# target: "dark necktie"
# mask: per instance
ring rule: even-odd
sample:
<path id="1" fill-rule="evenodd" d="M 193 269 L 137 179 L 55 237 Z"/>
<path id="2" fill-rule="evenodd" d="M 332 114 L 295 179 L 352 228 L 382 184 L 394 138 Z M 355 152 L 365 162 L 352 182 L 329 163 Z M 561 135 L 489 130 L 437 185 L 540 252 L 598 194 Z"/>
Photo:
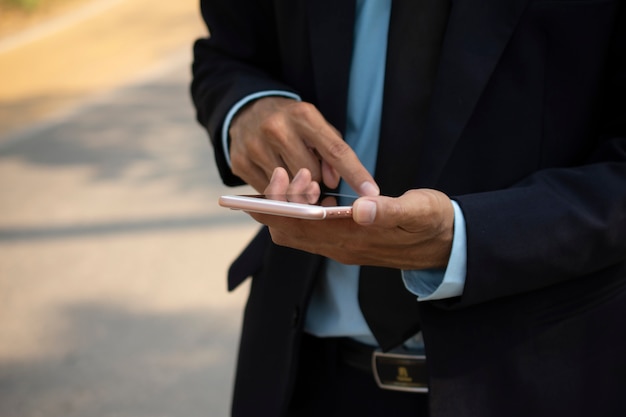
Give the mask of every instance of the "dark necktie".
<path id="1" fill-rule="evenodd" d="M 432 87 L 436 73 L 442 41 L 449 10 L 449 0 L 393 0 L 389 28 L 382 121 L 375 177 L 383 195 L 398 196 L 416 185 L 416 168 L 415 164 L 425 129 Z M 362 312 L 372 332 L 384 351 L 398 346 L 420 330 L 417 297 L 405 289 L 401 276 L 400 270 L 380 267 L 363 266 L 360 273 L 358 298 Z"/>

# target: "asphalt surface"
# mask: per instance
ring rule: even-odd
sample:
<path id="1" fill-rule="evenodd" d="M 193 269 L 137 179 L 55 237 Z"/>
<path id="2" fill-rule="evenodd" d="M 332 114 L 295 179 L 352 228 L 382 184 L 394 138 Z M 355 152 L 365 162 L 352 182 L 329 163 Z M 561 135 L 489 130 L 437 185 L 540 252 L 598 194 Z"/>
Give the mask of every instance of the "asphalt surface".
<path id="1" fill-rule="evenodd" d="M 245 215 L 217 207 L 217 197 L 226 192 L 249 192 L 245 189 L 232 190 L 221 186 L 205 132 L 196 124 L 189 95 L 191 41 L 203 33 L 195 2 L 108 1 L 89 2 L 95 11 L 78 10 L 76 16 L 39 33 L 19 34 L 0 42 L 0 417 L 62 416 L 101 417 L 110 416 L 157 417 L 228 416 L 242 308 L 248 291 L 245 285 L 228 295 L 224 276 L 230 262 L 253 235 L 258 226 Z"/>

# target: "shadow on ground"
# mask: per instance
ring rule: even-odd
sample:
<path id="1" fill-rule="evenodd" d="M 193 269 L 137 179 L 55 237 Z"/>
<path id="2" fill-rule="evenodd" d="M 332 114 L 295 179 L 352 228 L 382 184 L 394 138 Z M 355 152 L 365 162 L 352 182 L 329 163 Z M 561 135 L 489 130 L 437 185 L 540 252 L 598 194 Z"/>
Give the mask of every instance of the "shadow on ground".
<path id="1" fill-rule="evenodd" d="M 227 266 L 258 226 L 247 216 L 217 207 L 217 196 L 223 191 L 205 131 L 196 123 L 188 90 L 188 62 L 160 77 L 120 89 L 81 106 L 65 116 L 0 138 L 0 297 L 4 315 L 0 315 L 0 417 L 71 416 L 90 417 L 227 416 L 243 298 L 227 296 L 224 282 Z"/>
<path id="2" fill-rule="evenodd" d="M 233 355 L 231 346 L 236 346 L 239 314 L 225 310 L 215 311 L 193 311 L 160 313 L 135 311 L 127 306 L 89 303 L 68 306 L 54 317 L 63 324 L 56 334 L 49 350 L 55 352 L 44 357 L 0 361 L 0 417 L 60 416 L 102 417 L 132 415 L 136 417 L 177 416 L 193 417 L 227 415 L 228 397 L 232 381 Z"/>
<path id="3" fill-rule="evenodd" d="M 195 121 L 187 85 L 183 80 L 169 80 L 164 82 L 150 83 L 120 90 L 95 102 L 84 104 L 71 119 L 71 123 L 63 122 L 50 124 L 35 130 L 16 134 L 17 139 L 0 147 L 0 162 L 4 159 L 16 159 L 30 164 L 51 167 L 85 166 L 91 170 L 93 181 L 112 181 L 122 178 L 134 164 L 159 159 L 158 169 L 151 170 L 136 180 L 148 182 L 175 177 L 181 190 L 204 188 L 208 182 L 220 182 L 212 163 L 213 159 L 207 136 Z M 180 158 L 169 160 L 158 156 L 163 154 L 180 153 L 181 149 L 185 151 L 184 160 Z M 33 103 L 44 103 L 51 98 L 43 97 L 39 99 L 33 99 Z"/>

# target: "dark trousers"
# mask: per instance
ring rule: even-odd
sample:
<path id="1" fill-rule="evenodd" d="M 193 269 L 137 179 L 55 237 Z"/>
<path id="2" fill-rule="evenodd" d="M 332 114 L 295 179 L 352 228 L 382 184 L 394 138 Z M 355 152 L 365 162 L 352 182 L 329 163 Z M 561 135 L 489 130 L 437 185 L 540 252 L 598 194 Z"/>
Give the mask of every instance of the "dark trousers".
<path id="1" fill-rule="evenodd" d="M 338 339 L 323 339 L 305 335 L 303 339 L 297 379 L 294 389 L 294 394 L 288 414 L 289 417 L 331 417 L 335 416 L 384 417 L 428 417 L 428 398 L 427 394 L 401 392 L 379 389 L 372 374 L 347 365 L 341 358 Z"/>

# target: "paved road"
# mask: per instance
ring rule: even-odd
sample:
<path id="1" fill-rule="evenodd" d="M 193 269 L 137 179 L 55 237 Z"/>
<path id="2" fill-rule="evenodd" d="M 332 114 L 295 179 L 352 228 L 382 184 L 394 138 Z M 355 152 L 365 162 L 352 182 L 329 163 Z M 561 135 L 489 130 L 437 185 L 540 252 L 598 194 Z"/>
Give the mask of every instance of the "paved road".
<path id="1" fill-rule="evenodd" d="M 217 197 L 226 190 L 219 182 L 205 133 L 196 125 L 188 93 L 190 50 L 185 34 L 175 43 L 101 84 L 82 88 L 73 101 L 58 100 L 45 114 L 24 107 L 22 99 L 5 99 L 0 103 L 6 115 L 13 111 L 12 102 L 22 106 L 23 118 L 0 134 L 0 417 L 60 416 L 103 417 L 114 416 L 163 417 L 228 416 L 234 361 L 242 309 L 247 291 L 245 286 L 227 295 L 224 274 L 229 263 L 258 227 L 244 215 L 220 209 L 216 204 Z M 139 12 L 124 4 L 117 17 L 129 20 Z M 36 40 L 0 55 L 0 60 L 21 48 L 35 48 Z M 30 90 L 27 95 L 37 108 L 37 95 Z"/>

